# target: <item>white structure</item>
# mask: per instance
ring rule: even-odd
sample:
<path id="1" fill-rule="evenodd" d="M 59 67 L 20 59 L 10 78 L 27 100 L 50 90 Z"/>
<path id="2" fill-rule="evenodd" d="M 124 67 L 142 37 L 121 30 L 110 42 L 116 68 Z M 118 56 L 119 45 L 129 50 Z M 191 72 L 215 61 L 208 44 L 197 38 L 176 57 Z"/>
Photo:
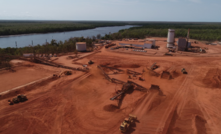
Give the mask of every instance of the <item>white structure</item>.
<path id="1" fill-rule="evenodd" d="M 153 44 L 150 44 L 144 43 L 144 48 L 151 49 L 153 46 Z"/>
<path id="2" fill-rule="evenodd" d="M 151 49 L 153 45 L 153 44 L 144 43 L 144 45 L 136 44 L 130 43 L 132 44 L 120 43 L 119 44 L 119 45 L 124 46 L 131 46 L 131 45 L 135 47 L 140 47 L 148 49 Z"/>
<path id="3" fill-rule="evenodd" d="M 86 49 L 86 42 L 77 42 L 76 45 L 76 50 L 79 51 L 86 51 L 87 47 Z"/>
<path id="4" fill-rule="evenodd" d="M 155 47 L 155 39 L 146 39 L 144 40 L 152 42 L 153 47 Z"/>
<path id="5" fill-rule="evenodd" d="M 167 43 L 167 47 L 173 47 L 174 46 L 175 36 L 175 30 L 171 29 L 168 29 L 168 36 Z"/>

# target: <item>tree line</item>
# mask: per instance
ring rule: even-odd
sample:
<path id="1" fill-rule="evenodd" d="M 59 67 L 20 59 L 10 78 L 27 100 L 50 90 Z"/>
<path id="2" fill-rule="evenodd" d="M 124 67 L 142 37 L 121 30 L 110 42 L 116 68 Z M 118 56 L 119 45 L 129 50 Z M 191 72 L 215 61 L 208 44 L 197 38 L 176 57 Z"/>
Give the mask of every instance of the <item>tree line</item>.
<path id="1" fill-rule="evenodd" d="M 140 27 L 133 27 L 129 29 L 121 30 L 117 33 L 110 34 L 106 34 L 103 38 L 103 39 L 107 39 L 112 40 L 126 38 L 144 38 L 148 36 L 159 37 L 167 37 L 168 31 L 168 29 L 175 29 L 175 37 L 186 37 L 187 35 L 188 29 L 190 29 L 190 38 L 193 39 L 208 41 L 221 41 L 221 24 L 176 24 L 170 24 L 164 23 L 166 24 L 158 23 L 160 24 L 154 23 L 152 24 L 145 24 Z"/>
<path id="2" fill-rule="evenodd" d="M 83 30 L 88 29 L 92 29 L 97 27 L 114 26 L 120 26 L 125 25 L 128 23 L 118 22 L 81 22 L 63 21 L 0 21 L 0 35 L 16 35 L 20 34 L 39 33 L 60 32 L 68 31 Z"/>
<path id="3" fill-rule="evenodd" d="M 92 51 L 93 49 L 93 42 L 97 42 L 96 37 L 91 38 L 87 37 L 88 38 L 80 37 L 73 37 L 75 38 L 71 38 L 68 40 L 63 41 L 65 42 L 60 41 L 52 40 L 51 41 L 41 45 L 39 44 L 35 46 L 31 46 L 31 45 L 25 47 L 17 48 L 13 48 L 9 47 L 5 48 L 0 48 L 0 54 L 11 55 L 18 56 L 22 56 L 24 52 L 25 53 L 29 53 L 42 54 L 56 54 L 63 53 L 72 52 L 76 51 L 76 42 L 86 42 L 88 51 Z"/>

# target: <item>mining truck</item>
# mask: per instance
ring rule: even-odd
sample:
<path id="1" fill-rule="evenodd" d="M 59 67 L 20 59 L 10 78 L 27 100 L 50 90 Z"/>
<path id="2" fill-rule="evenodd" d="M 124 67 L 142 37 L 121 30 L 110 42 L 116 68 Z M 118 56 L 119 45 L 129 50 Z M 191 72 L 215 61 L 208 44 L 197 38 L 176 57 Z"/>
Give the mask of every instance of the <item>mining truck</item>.
<path id="1" fill-rule="evenodd" d="M 141 81 L 145 81 L 145 79 L 141 77 L 139 77 L 140 82 Z"/>
<path id="2" fill-rule="evenodd" d="M 119 130 L 123 133 L 124 133 L 128 130 L 132 123 L 134 123 L 137 118 L 135 115 L 131 115 L 130 113 L 129 118 L 125 118 L 125 119 L 120 126 Z"/>
<path id="3" fill-rule="evenodd" d="M 89 64 L 93 64 L 94 63 L 91 59 L 88 63 Z"/>
<path id="4" fill-rule="evenodd" d="M 18 95 L 16 95 L 18 96 L 12 99 L 13 100 L 8 100 L 9 104 L 10 105 L 17 104 L 15 103 L 23 102 L 28 100 L 26 96 L 27 95 L 20 94 Z"/>
<path id="5" fill-rule="evenodd" d="M 53 76 L 61 77 L 63 75 L 72 75 L 72 72 L 70 71 L 62 71 L 59 75 L 55 75 Z"/>
<path id="6" fill-rule="evenodd" d="M 182 67 L 181 71 L 183 74 L 187 74 L 187 72 L 184 67 L 183 69 Z"/>

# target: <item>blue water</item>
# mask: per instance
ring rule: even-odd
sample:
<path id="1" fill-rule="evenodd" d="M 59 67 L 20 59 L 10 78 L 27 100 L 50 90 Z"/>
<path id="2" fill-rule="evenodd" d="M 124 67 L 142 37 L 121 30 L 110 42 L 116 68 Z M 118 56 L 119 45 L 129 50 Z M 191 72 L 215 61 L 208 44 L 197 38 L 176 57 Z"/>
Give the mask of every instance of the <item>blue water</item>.
<path id="1" fill-rule="evenodd" d="M 0 48 L 12 47 L 16 47 L 15 42 L 17 42 L 17 47 L 22 47 L 27 46 L 32 44 L 32 40 L 34 45 L 40 44 L 41 45 L 47 42 L 49 42 L 53 39 L 55 39 L 57 41 L 63 41 L 67 40 L 72 37 L 90 37 L 98 35 L 96 34 L 101 34 L 101 36 L 105 36 L 103 35 L 108 34 L 110 33 L 108 32 L 115 33 L 122 29 L 127 29 L 135 26 L 129 25 L 125 25 L 127 26 L 122 26 L 104 27 L 100 27 L 93 29 L 84 30 L 65 32 L 48 33 L 42 34 L 34 34 L 18 35 L 4 36 L 0 36 Z"/>

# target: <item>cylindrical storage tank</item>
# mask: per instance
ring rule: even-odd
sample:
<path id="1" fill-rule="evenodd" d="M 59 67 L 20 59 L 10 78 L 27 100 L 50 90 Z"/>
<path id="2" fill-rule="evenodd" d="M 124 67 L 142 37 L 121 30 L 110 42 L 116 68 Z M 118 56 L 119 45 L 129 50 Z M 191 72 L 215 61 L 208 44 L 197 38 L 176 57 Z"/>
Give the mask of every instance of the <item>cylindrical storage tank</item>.
<path id="1" fill-rule="evenodd" d="M 168 29 L 168 36 L 167 43 L 167 47 L 173 47 L 174 46 L 175 36 L 175 30 L 173 29 Z"/>
<path id="2" fill-rule="evenodd" d="M 86 51 L 86 42 L 77 42 L 76 45 L 76 50 L 82 52 L 82 51 Z"/>

